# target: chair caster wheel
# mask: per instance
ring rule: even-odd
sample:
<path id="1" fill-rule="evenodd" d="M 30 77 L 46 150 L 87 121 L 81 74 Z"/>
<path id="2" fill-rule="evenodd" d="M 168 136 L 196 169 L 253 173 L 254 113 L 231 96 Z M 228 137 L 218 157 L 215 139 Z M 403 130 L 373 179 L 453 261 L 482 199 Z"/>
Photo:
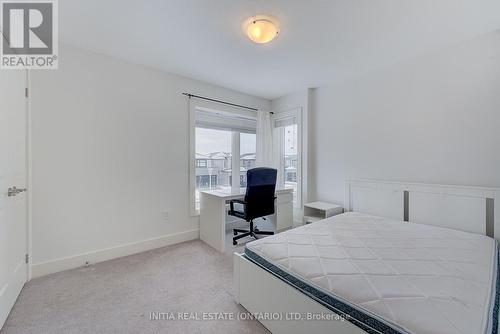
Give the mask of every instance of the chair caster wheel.
<path id="1" fill-rule="evenodd" d="M 259 229 L 258 228 L 254 228 L 255 233 L 256 232 L 259 232 Z"/>
<path id="2" fill-rule="evenodd" d="M 238 233 L 239 232 L 233 231 L 233 234 L 236 236 Z"/>
<path id="3" fill-rule="evenodd" d="M 237 245 L 237 241 L 233 240 L 233 245 Z"/>

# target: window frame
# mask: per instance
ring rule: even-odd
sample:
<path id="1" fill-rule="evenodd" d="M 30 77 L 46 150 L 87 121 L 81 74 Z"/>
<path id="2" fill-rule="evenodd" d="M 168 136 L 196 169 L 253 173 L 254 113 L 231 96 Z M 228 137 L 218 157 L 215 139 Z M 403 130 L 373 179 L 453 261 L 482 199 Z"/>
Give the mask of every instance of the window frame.
<path id="1" fill-rule="evenodd" d="M 282 175 L 283 168 L 282 163 L 283 144 L 283 138 L 281 134 L 285 127 L 275 127 L 276 121 L 280 121 L 294 117 L 297 128 L 297 160 L 296 181 L 297 185 L 296 202 L 294 206 L 297 209 L 301 209 L 303 205 L 303 186 L 304 188 L 303 179 L 303 147 L 302 108 L 300 107 L 280 112 L 276 112 L 271 117 L 274 141 L 274 150 L 276 155 L 275 159 L 279 165 L 277 166 L 278 170 L 278 181 L 281 187 L 282 180 L 284 186 L 284 175 Z"/>

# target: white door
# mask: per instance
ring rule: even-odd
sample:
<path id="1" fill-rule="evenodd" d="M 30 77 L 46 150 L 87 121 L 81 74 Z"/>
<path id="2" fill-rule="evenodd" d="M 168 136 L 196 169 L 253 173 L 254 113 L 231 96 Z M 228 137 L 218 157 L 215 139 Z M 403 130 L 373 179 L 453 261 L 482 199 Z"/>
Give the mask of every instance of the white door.
<path id="1" fill-rule="evenodd" d="M 23 286 L 27 279 L 27 266 L 26 262 L 27 244 L 27 193 L 23 191 L 26 186 L 26 113 L 27 109 L 26 105 L 25 90 L 27 78 L 25 70 L 0 70 L 0 328 L 2 327 Z"/>

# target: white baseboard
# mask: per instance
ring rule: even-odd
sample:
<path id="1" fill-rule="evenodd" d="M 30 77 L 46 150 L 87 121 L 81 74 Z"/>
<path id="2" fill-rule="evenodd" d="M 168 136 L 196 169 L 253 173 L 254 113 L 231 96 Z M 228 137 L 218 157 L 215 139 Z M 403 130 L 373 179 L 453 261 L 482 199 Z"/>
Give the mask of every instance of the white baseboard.
<path id="1" fill-rule="evenodd" d="M 199 239 L 199 229 L 193 229 L 184 232 L 176 233 L 163 236 L 109 248 L 90 252 L 68 257 L 52 260 L 31 265 L 32 274 L 32 278 L 44 276 L 49 274 L 84 266 L 87 260 L 91 264 L 97 263 L 150 250 L 192 240 Z"/>

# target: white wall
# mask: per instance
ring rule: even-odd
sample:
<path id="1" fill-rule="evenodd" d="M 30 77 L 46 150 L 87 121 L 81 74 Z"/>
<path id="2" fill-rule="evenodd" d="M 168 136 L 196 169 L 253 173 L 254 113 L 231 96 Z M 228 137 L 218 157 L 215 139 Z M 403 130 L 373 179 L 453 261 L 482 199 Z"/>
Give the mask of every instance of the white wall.
<path id="1" fill-rule="evenodd" d="M 313 110 L 310 114 L 311 180 L 313 198 L 338 202 L 344 202 L 344 181 L 351 178 L 369 178 L 449 184 L 489 186 L 500 186 L 500 32 L 498 31 L 443 51 L 364 76 L 354 81 L 317 88 L 312 93 Z"/>
<path id="2" fill-rule="evenodd" d="M 188 103 L 183 91 L 270 110 L 269 101 L 177 76 L 63 45 L 61 49 L 59 71 L 33 71 L 31 77 L 33 188 L 33 275 L 38 275 L 83 264 L 85 260 L 98 261 L 131 252 L 198 237 L 198 219 L 189 215 L 188 151 Z M 108 249 L 128 245 L 123 249 Z M 150 239 L 157 239 L 152 242 L 140 243 Z M 165 218 L 164 211 L 168 212 L 168 222 Z"/>

